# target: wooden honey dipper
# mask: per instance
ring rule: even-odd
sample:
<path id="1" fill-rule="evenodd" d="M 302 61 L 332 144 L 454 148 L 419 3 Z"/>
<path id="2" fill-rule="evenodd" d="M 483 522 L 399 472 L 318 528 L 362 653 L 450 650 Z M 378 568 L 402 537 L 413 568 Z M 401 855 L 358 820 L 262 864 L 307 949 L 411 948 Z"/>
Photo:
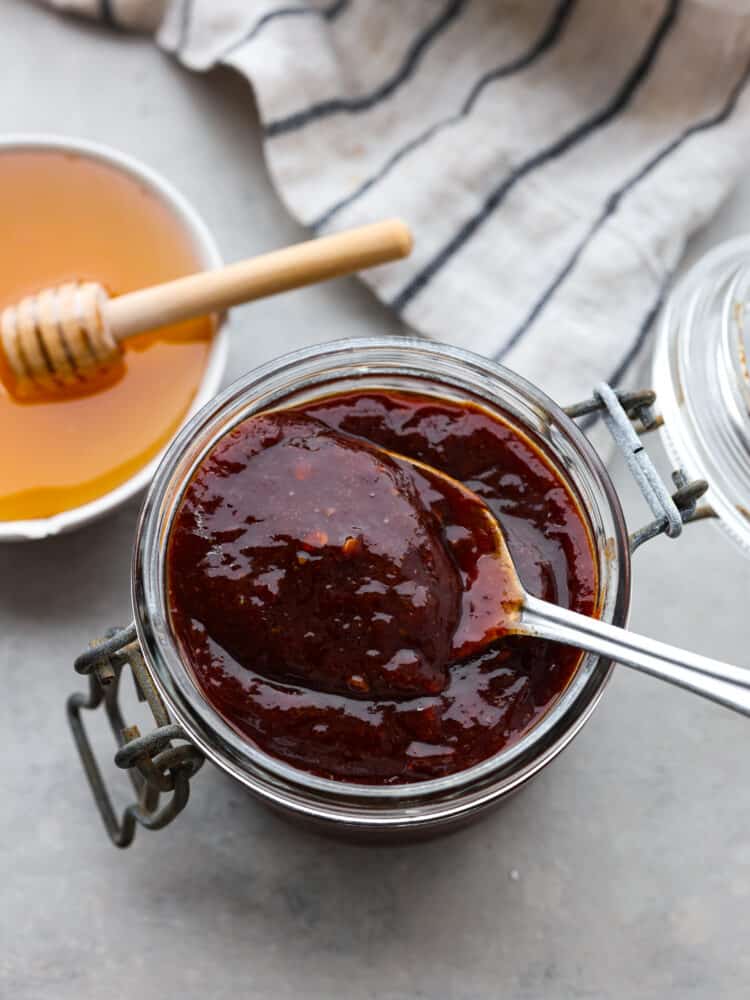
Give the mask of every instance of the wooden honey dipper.
<path id="1" fill-rule="evenodd" d="M 400 220 L 388 220 L 305 242 L 217 269 L 198 273 L 113 298 L 96 282 L 71 282 L 24 298 L 16 305 L 6 307 L 0 315 L 0 338 L 5 359 L 20 395 L 30 395 L 35 389 L 53 393 L 78 385 L 121 359 L 121 344 L 127 337 L 183 320 L 225 310 L 231 306 L 336 277 L 409 255 L 413 243 L 408 227 Z"/>

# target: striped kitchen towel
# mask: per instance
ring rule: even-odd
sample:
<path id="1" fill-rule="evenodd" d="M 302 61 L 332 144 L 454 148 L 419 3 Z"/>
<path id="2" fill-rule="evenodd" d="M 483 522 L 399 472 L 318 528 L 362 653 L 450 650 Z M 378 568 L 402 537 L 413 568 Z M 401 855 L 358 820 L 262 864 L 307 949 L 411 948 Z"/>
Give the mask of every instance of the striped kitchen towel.
<path id="1" fill-rule="evenodd" d="M 566 402 L 603 377 L 620 384 L 643 348 L 688 236 L 709 218 L 746 165 L 750 144 L 750 0 L 316 0 L 46 0 L 59 8 L 94 14 L 124 26 L 156 29 L 159 44 L 197 72 L 224 63 L 243 74 L 253 86 L 263 124 L 266 159 L 278 193 L 295 217 L 319 234 L 398 214 L 412 226 L 417 240 L 411 259 L 363 274 L 362 279 L 415 331 L 499 358 Z"/>

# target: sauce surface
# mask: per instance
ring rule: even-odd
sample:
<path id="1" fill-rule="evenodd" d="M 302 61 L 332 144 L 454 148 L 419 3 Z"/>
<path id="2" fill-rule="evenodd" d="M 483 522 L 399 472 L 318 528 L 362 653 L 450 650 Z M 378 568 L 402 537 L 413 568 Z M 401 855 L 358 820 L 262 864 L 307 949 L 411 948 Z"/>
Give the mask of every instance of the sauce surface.
<path id="1" fill-rule="evenodd" d="M 0 521 L 51 516 L 102 496 L 131 477 L 164 447 L 185 416 L 200 382 L 214 329 L 213 320 L 201 318 L 129 339 L 119 377 L 98 385 L 92 394 L 21 403 L 0 383 Z M 195 250 L 173 213 L 134 179 L 101 162 L 59 151 L 0 151 L 0 309 L 18 301 L 25 295 L 72 280 L 98 280 L 114 295 L 193 272 L 201 267 Z"/>
<path id="2" fill-rule="evenodd" d="M 580 652 L 538 640 L 508 636 L 483 646 L 466 642 L 467 595 L 501 592 L 487 585 L 486 566 L 493 543 L 486 525 L 461 491 L 430 475 L 430 469 L 442 470 L 480 496 L 500 522 L 523 585 L 531 593 L 587 613 L 593 613 L 596 575 L 587 531 L 573 497 L 538 450 L 503 421 L 480 406 L 382 389 L 331 396 L 297 407 L 250 418 L 226 435 L 201 463 L 185 493 L 172 526 L 167 553 L 168 599 L 173 629 L 185 659 L 206 699 L 245 737 L 278 759 L 325 777 L 379 784 L 410 782 L 451 774 L 488 758 L 517 738 L 553 704 L 576 669 Z M 400 460 L 401 455 L 424 463 L 425 469 Z"/>

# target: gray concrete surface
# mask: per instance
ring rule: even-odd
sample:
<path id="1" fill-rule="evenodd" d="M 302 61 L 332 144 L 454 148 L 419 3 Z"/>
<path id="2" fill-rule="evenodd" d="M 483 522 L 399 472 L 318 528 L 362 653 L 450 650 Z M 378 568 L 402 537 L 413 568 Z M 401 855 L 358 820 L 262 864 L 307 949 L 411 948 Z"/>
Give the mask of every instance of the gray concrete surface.
<path id="1" fill-rule="evenodd" d="M 609 1000 L 746 997 L 750 982 L 750 955 L 746 942 L 750 884 L 748 755 L 750 726 L 739 716 L 620 668 L 600 709 L 570 749 L 506 809 L 461 834 L 425 845 L 390 849 L 351 847 L 313 837 L 267 814 L 226 777 L 208 767 L 197 782 L 189 809 L 168 832 L 140 835 L 131 851 L 117 852 L 104 837 L 64 721 L 63 698 L 78 685 L 70 660 L 101 627 L 127 619 L 129 561 L 137 504 L 85 531 L 54 541 L 0 548 L 0 666 L 3 682 L 0 877 L 0 996 L 9 1000 L 170 1000 L 174 998 L 453 998 L 598 998 Z M 252 105 L 244 85 L 229 76 L 191 77 L 143 41 L 60 20 L 20 0 L 0 0 L 0 130 L 51 130 L 111 142 L 163 171 L 197 204 L 230 259 L 298 236 L 265 177 Z M 749 565 L 710 524 L 694 525 L 679 543 L 656 541 L 636 558 L 633 626 L 720 657 L 747 662 Z M 274 354 L 281 339 L 290 347 L 346 334 L 392 329 L 392 322 L 354 282 L 300 292 L 241 311 L 229 369 L 232 375 Z M 750 177 L 691 249 L 692 254 L 747 226 L 750 215 Z M 615 473 L 635 522 L 645 513 L 620 469 Z"/>

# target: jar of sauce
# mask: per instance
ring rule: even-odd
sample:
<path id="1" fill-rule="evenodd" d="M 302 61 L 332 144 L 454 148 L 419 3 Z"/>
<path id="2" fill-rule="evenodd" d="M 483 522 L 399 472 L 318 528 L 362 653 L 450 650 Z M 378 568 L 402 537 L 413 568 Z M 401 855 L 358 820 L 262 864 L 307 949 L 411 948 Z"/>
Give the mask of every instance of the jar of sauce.
<path id="1" fill-rule="evenodd" d="M 367 775 L 367 757 L 350 741 L 354 766 L 348 771 L 335 760 L 317 757 L 302 760 L 268 735 L 255 739 L 210 690 L 210 685 L 191 662 L 174 616 L 174 594 L 170 595 L 170 575 L 179 564 L 169 557 L 170 541 L 189 487 L 219 444 L 254 416 L 274 410 L 311 414 L 336 424 L 336 400 L 364 399 L 377 408 L 395 400 L 401 408 L 400 430 L 407 426 L 414 401 L 435 401 L 433 428 L 422 422 L 422 435 L 437 441 L 448 410 L 494 420 L 507 431 L 509 448 L 515 438 L 524 454 L 565 498 L 562 505 L 573 516 L 581 557 L 581 581 L 590 580 L 591 591 L 577 596 L 607 622 L 624 626 L 630 601 L 630 542 L 619 499 L 600 458 L 574 421 L 547 396 L 513 372 L 468 352 L 420 340 L 386 338 L 339 342 L 308 349 L 277 360 L 243 377 L 195 416 L 177 436 L 158 469 L 142 511 L 132 567 L 133 628 L 109 643 L 114 652 L 115 675 L 126 661 L 133 667 L 139 684 L 154 710 L 165 738 L 189 739 L 189 753 L 201 752 L 273 809 L 336 833 L 390 839 L 433 834 L 467 822 L 504 799 L 544 768 L 571 740 L 595 708 L 610 675 L 611 662 L 593 655 L 556 651 L 567 666 L 542 706 L 485 751 L 475 753 L 467 742 L 456 767 L 421 761 L 409 771 L 387 761 L 383 772 Z M 162 759 L 173 765 L 180 750 L 129 731 L 116 759 L 122 767 L 148 756 L 146 771 Z M 80 712 L 108 699 L 117 701 L 111 674 L 98 694 L 74 696 L 68 708 L 79 745 L 85 738 Z M 144 826 L 162 826 L 188 796 L 173 767 L 175 805 L 168 816 L 138 813 Z M 111 809 L 105 819 L 115 842 L 125 844 L 132 837 L 133 815 L 121 829 Z M 84 672 L 101 669 L 98 652 L 77 665 Z M 358 683 L 351 696 L 366 707 L 373 699 Z M 408 446 L 406 439 L 380 442 L 394 450 Z M 525 482 L 509 482 L 505 485 L 523 493 Z M 460 458 L 453 456 L 452 474 L 460 473 Z M 578 599 L 572 591 L 560 599 L 572 604 Z M 516 545 L 522 545 L 524 526 L 519 524 Z M 314 556 L 315 538 L 302 553 Z M 364 424 L 353 430 L 374 434 Z M 385 757 L 378 746 L 378 767 Z M 185 766 L 192 774 L 194 756 Z"/>

